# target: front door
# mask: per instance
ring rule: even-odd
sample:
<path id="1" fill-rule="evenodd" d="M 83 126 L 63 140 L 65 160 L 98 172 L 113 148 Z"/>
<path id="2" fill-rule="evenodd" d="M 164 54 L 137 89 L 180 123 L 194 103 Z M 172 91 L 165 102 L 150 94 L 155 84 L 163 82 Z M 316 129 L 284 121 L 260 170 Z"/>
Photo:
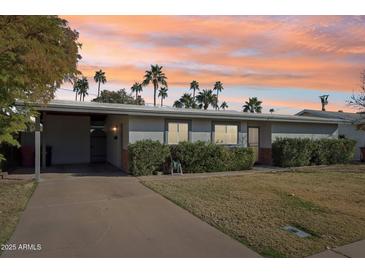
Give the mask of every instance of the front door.
<path id="1" fill-rule="evenodd" d="M 93 129 L 92 128 L 90 138 L 91 136 L 90 143 L 90 161 L 93 163 L 101 163 L 106 161 L 106 135 L 103 129 Z"/>
<path id="2" fill-rule="evenodd" d="M 249 127 L 248 130 L 248 147 L 250 147 L 253 149 L 255 158 L 255 161 L 256 163 L 259 159 L 259 128 L 257 127 Z"/>

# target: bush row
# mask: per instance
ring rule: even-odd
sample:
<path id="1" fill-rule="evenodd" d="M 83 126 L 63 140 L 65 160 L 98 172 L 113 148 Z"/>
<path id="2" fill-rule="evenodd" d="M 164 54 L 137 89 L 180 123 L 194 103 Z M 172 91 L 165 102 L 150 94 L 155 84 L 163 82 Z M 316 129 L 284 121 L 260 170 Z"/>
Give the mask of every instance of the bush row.
<path id="1" fill-rule="evenodd" d="M 171 159 L 180 161 L 184 172 L 190 173 L 224 171 L 243 170 L 252 168 L 254 161 L 254 153 L 250 148 L 238 147 L 231 148 L 209 143 L 201 142 L 182 142 L 177 145 L 164 145 L 157 141 L 143 140 L 129 145 L 129 172 L 137 176 L 154 174 L 159 171 L 169 172 Z"/>
<path id="2" fill-rule="evenodd" d="M 287 167 L 293 167 L 311 165 L 320 165 L 339 164 L 348 163 L 354 158 L 355 147 L 356 141 L 348 139 L 324 139 L 314 140 L 306 138 L 279 138 L 273 143 L 272 147 L 273 163 L 278 166 Z"/>

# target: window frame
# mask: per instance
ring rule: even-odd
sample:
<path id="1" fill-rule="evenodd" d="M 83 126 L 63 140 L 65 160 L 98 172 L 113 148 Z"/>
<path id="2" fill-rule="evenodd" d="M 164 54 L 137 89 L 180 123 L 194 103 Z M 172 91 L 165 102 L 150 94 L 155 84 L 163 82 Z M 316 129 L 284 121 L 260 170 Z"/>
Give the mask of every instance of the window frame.
<path id="1" fill-rule="evenodd" d="M 242 146 L 242 144 L 240 144 L 240 140 L 241 126 L 240 122 L 234 121 L 212 121 L 211 139 L 211 143 L 218 145 L 234 147 L 238 146 Z M 231 126 L 237 126 L 237 140 L 236 144 L 226 144 L 216 143 L 215 140 L 215 127 L 216 125 Z"/>
<path id="2" fill-rule="evenodd" d="M 165 119 L 165 125 L 164 144 L 169 145 L 177 145 L 175 144 L 169 144 L 168 141 L 168 127 L 169 123 L 183 123 L 188 124 L 188 142 L 191 142 L 192 138 L 191 139 L 192 131 L 192 122 L 191 120 L 183 119 Z"/>

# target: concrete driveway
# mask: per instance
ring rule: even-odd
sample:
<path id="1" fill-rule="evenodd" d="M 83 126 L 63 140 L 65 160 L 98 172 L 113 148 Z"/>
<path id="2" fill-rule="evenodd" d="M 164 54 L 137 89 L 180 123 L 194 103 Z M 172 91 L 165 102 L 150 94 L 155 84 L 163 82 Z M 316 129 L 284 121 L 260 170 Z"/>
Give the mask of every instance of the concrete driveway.
<path id="1" fill-rule="evenodd" d="M 140 184 L 136 178 L 127 176 L 115 171 L 101 172 L 92 172 L 88 169 L 81 172 L 69 173 L 65 170 L 52 170 L 42 176 L 43 180 L 38 186 L 19 222 L 16 230 L 8 244 L 15 243 L 18 250 L 4 252 L 3 257 L 259 257 L 256 253 L 185 211 L 166 199 Z M 19 244 L 29 244 L 21 246 L 26 250 L 19 250 Z"/>

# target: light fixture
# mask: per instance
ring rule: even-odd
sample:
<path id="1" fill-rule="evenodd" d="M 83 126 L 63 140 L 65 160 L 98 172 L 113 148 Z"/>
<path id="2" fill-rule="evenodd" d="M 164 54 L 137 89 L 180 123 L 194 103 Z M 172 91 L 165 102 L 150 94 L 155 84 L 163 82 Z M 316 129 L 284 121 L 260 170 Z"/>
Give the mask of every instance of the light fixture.
<path id="1" fill-rule="evenodd" d="M 115 132 L 117 131 L 117 126 L 113 126 L 115 127 L 112 127 L 112 131 Z"/>

